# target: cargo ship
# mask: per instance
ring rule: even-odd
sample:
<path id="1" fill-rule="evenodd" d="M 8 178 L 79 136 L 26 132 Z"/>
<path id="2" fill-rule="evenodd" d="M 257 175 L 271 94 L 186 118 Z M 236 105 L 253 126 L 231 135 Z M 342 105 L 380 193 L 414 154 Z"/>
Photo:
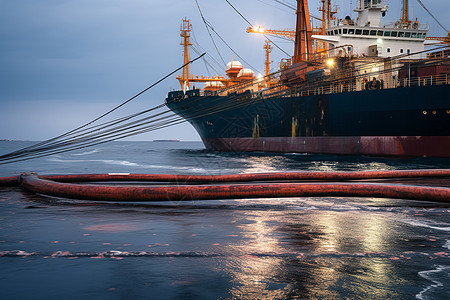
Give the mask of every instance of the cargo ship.
<path id="1" fill-rule="evenodd" d="M 206 148 L 219 151 L 328 154 L 398 157 L 450 157 L 450 51 L 448 46 L 449 36 L 442 38 L 428 38 L 428 26 L 408 19 L 407 0 L 403 0 L 403 17 L 393 24 L 381 25 L 381 19 L 388 9 L 383 0 L 361 0 L 357 9 L 358 17 L 355 21 L 349 17 L 342 19 L 335 18 L 329 0 L 322 0 L 322 28 L 311 30 L 307 0 L 298 0 L 296 28 L 293 32 L 283 32 L 291 35 L 294 42 L 294 56 L 281 62 L 279 71 L 272 73 L 268 71 L 268 57 L 271 45 L 267 42 L 266 76 L 257 76 L 238 61 L 232 61 L 227 64 L 226 75 L 209 78 L 189 75 L 189 69 L 185 67 L 182 75 L 177 77 L 180 82 L 181 90 L 168 92 L 165 104 L 174 112 L 189 122 L 198 132 Z M 189 61 L 190 20 L 183 19 L 181 33 L 185 62 Z M 426 43 L 444 41 L 432 51 L 425 49 Z M 203 82 L 203 89 L 189 87 L 193 82 Z"/>

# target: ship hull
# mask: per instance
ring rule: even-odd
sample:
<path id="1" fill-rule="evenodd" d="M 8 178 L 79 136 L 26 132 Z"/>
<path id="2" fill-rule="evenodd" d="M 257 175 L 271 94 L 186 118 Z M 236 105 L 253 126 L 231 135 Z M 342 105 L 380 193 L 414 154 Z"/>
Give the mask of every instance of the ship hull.
<path id="1" fill-rule="evenodd" d="M 396 157 L 450 157 L 449 153 L 450 145 L 450 137 L 432 136 L 342 136 L 338 137 L 278 137 L 256 138 L 231 138 L 201 139 L 206 147 L 210 149 L 227 152 L 260 152 L 283 153 L 299 153 L 322 154 L 345 155 L 358 155 Z"/>
<path id="2" fill-rule="evenodd" d="M 450 157 L 450 84 L 430 86 L 419 86 L 370 91 L 361 91 L 303 96 L 275 97 L 264 99 L 242 99 L 230 96 L 197 96 L 185 98 L 181 101 L 172 101 L 169 96 L 167 103 L 172 110 L 190 122 L 197 130 L 207 148 L 222 151 L 251 152 L 300 153 L 412 157 L 428 156 L 433 157 Z"/>

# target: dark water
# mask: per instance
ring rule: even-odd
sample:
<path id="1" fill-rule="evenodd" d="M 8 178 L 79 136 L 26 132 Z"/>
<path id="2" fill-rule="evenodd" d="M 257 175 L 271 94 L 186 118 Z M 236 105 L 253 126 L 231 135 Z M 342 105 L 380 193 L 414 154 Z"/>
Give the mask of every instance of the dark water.
<path id="1" fill-rule="evenodd" d="M 0 188 L 0 299 L 9 299 L 290 299 L 450 299 L 450 205 L 402 200 L 339 197 L 172 202 L 147 204 L 118 204 L 50 198 L 15 188 Z M 200 142 L 159 143 L 153 142 L 119 142 L 45 158 L 0 166 L 0 176 L 9 176 L 31 171 L 47 174 L 126 172 L 135 173 L 212 174 L 305 170 L 375 170 L 433 168 L 450 168 L 450 159 L 412 159 L 394 160 L 375 158 L 308 155 L 226 154 L 206 151 Z M 28 145 L 26 142 L 0 142 L 0 154 Z M 433 182 L 418 181 L 417 183 L 450 185 L 449 181 Z"/>

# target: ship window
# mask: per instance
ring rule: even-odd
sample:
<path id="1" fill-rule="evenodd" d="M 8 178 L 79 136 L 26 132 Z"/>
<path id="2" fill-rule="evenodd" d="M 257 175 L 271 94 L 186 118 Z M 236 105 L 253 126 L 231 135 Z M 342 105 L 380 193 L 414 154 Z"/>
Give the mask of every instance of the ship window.
<path id="1" fill-rule="evenodd" d="M 390 36 L 391 32 L 389 31 L 385 31 L 384 34 L 384 36 Z"/>
<path id="2" fill-rule="evenodd" d="M 354 31 L 354 29 L 349 29 L 348 32 L 348 34 L 354 34 L 355 29 Z"/>
<path id="3" fill-rule="evenodd" d="M 336 30 L 338 29 L 334 30 L 334 34 L 338 35 L 336 34 L 338 34 L 338 30 Z"/>
<path id="4" fill-rule="evenodd" d="M 426 33 L 423 33 L 422 36 L 424 38 L 426 38 Z"/>
<path id="5" fill-rule="evenodd" d="M 422 38 L 422 34 L 420 33 L 418 33 L 417 36 L 417 38 Z"/>
<path id="6" fill-rule="evenodd" d="M 375 36 L 377 32 L 376 30 L 371 30 L 370 33 L 371 36 Z"/>
<path id="7" fill-rule="evenodd" d="M 363 35 L 369 35 L 369 30 L 363 30 Z"/>
<path id="8" fill-rule="evenodd" d="M 411 33 L 410 32 L 406 32 L 405 35 L 405 37 L 411 37 Z"/>
<path id="9" fill-rule="evenodd" d="M 388 48 L 386 49 L 387 53 L 390 53 L 392 51 L 390 50 L 392 49 Z"/>
<path id="10" fill-rule="evenodd" d="M 361 35 L 362 31 L 361 29 L 356 29 L 355 34 L 357 35 Z"/>
<path id="11" fill-rule="evenodd" d="M 378 36 L 383 36 L 383 31 L 382 30 L 378 30 L 377 35 Z"/>
<path id="12" fill-rule="evenodd" d="M 411 52 L 411 50 L 409 49 L 407 49 L 407 54 L 410 54 Z"/>
<path id="13" fill-rule="evenodd" d="M 399 32 L 398 35 L 398 37 L 404 37 L 405 32 Z"/>
<path id="14" fill-rule="evenodd" d="M 400 50 L 400 53 L 403 53 L 404 51 L 402 47 Z"/>
<path id="15" fill-rule="evenodd" d="M 417 33 L 412 33 L 411 36 L 411 38 L 416 38 L 417 37 Z"/>
<path id="16" fill-rule="evenodd" d="M 397 32 L 396 31 L 392 31 L 391 33 L 391 37 L 396 37 L 397 36 Z"/>
<path id="17" fill-rule="evenodd" d="M 340 28 L 339 30 L 339 34 L 342 34 L 342 32 Z"/>
<path id="18" fill-rule="evenodd" d="M 343 30 L 343 34 L 347 34 L 347 29 L 345 27 Z"/>

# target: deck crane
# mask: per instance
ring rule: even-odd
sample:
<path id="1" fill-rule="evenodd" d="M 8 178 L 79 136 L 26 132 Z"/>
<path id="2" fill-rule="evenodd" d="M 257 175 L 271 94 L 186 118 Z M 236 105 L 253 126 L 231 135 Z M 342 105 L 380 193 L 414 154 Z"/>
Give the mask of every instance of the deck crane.
<path id="1" fill-rule="evenodd" d="M 322 7 L 318 10 L 322 12 L 322 19 L 318 19 L 323 22 L 320 28 L 309 29 L 309 38 L 311 39 L 311 35 L 325 35 L 326 29 L 330 27 L 330 21 L 333 17 L 333 15 L 338 11 L 331 9 L 331 0 L 322 0 Z M 267 29 L 262 26 L 256 25 L 255 26 L 246 28 L 246 33 L 255 33 L 271 35 L 286 38 L 290 40 L 295 42 L 296 38 L 296 30 L 288 30 L 290 29 L 283 30 Z M 297 17 L 297 26 L 297 30 L 304 32 L 307 27 L 306 23 L 310 24 L 310 22 L 306 22 L 306 14 Z M 324 51 L 328 48 L 327 43 L 319 41 L 316 41 L 314 52 L 319 53 Z M 300 12 L 304 12 L 308 9 L 308 5 L 306 0 L 302 1 L 297 1 L 298 5 L 297 14 Z M 312 40 L 308 42 L 306 37 L 301 44 L 311 44 L 312 48 Z M 307 53 L 313 53 L 311 48 Z M 298 28 L 302 24 L 304 24 L 303 27 Z M 306 60 L 303 56 L 301 60 Z M 306 33 L 305 37 L 308 36 L 308 33 Z M 309 19 L 309 12 L 308 14 L 308 21 Z"/>
<path id="2" fill-rule="evenodd" d="M 295 42 L 294 55 L 294 63 L 301 61 L 307 61 L 308 55 L 312 54 L 312 42 L 311 37 L 312 33 L 309 14 L 308 4 L 307 0 L 297 0 L 297 8 L 296 13 L 297 17 L 296 26 L 296 30 L 276 30 L 266 29 L 262 26 L 255 26 L 247 28 L 247 32 L 252 33 L 256 33 L 272 35 L 284 37 L 294 41 Z"/>
<path id="3" fill-rule="evenodd" d="M 180 36 L 182 39 L 181 44 L 179 44 L 183 46 L 183 61 L 184 65 L 181 77 L 180 75 L 176 77 L 180 84 L 182 91 L 191 90 L 191 83 L 197 82 L 200 83 L 205 83 L 210 82 L 223 84 L 223 87 L 228 87 L 239 82 L 239 80 L 230 78 L 226 78 L 222 76 L 209 77 L 201 76 L 194 76 L 190 74 L 189 69 L 189 64 L 186 63 L 189 62 L 189 48 L 192 44 L 190 41 L 192 27 L 189 19 L 185 18 L 182 21 L 180 28 Z"/>
<path id="4" fill-rule="evenodd" d="M 450 44 L 450 32 L 449 30 L 447 36 L 443 37 L 426 37 L 426 40 L 434 40 L 442 42 L 440 43 Z"/>
<path id="5" fill-rule="evenodd" d="M 295 39 L 295 30 L 278 30 L 266 29 L 262 26 L 256 25 L 252 27 L 248 27 L 246 31 L 248 33 L 255 33 L 271 35 L 282 37 L 286 38 L 292 41 L 296 40 Z"/>
<path id="6" fill-rule="evenodd" d="M 437 44 L 447 44 L 447 47 L 446 47 L 440 51 L 438 51 L 431 53 L 427 54 L 427 57 L 430 58 L 438 58 L 449 57 L 450 55 L 450 47 L 449 49 L 450 43 L 450 32 L 449 30 L 447 36 L 443 37 L 426 37 L 426 40 L 432 40 L 436 41 Z"/>

